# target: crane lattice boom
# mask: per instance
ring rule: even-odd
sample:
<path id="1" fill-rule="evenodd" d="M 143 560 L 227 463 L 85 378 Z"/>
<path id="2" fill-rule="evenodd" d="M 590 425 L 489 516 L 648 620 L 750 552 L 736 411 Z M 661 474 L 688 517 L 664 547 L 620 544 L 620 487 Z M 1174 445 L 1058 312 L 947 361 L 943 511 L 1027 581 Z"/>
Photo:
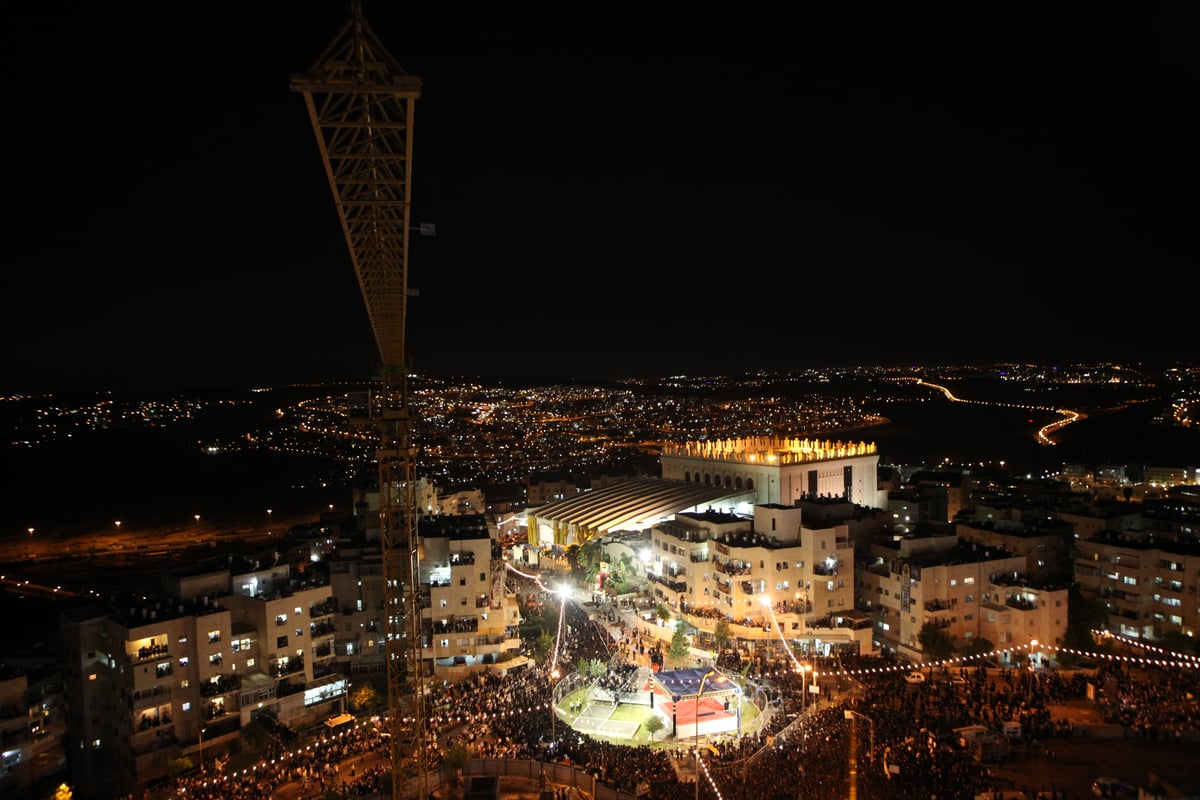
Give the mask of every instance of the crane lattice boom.
<path id="1" fill-rule="evenodd" d="M 421 79 L 405 74 L 367 24 L 358 2 L 353 2 L 349 19 L 307 74 L 292 76 L 291 89 L 303 94 L 383 366 L 378 405 L 374 410 L 379 436 L 377 452 L 385 605 L 386 655 L 393 799 L 408 795 L 413 785 L 420 800 L 430 796 L 423 738 L 426 726 L 422 626 L 419 591 L 420 546 L 416 523 L 415 474 L 416 451 L 412 444 L 413 419 L 408 402 L 405 363 L 405 332 L 408 274 L 408 245 L 414 104 L 420 93 Z M 410 754 L 402 748 L 416 738 L 416 782 L 402 766 Z"/>

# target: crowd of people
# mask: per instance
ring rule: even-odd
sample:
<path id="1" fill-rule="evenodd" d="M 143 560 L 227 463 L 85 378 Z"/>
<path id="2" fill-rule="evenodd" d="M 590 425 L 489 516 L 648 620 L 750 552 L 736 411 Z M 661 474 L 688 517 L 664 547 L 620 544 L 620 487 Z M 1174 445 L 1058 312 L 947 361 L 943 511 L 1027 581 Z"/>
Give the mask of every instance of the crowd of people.
<path id="1" fill-rule="evenodd" d="M 907 686 L 900 671 L 873 672 L 877 657 L 846 656 L 814 661 L 822 682 L 818 702 L 806 701 L 809 679 L 789 667 L 788 659 L 761 659 L 742 662 L 740 672 L 769 712 L 755 732 L 713 740 L 703 751 L 703 783 L 713 783 L 725 798 L 846 797 L 852 748 L 857 768 L 857 789 L 863 798 L 927 799 L 933 786 L 939 798 L 969 798 L 1006 788 L 947 734 L 955 728 L 977 724 L 996 730 L 1004 722 L 1020 723 L 1014 749 L 1050 753 L 1053 739 L 1088 734 L 1050 716 L 1049 706 L 1084 698 L 1091 684 L 1107 719 L 1124 726 L 1126 735 L 1176 737 L 1200 735 L 1200 718 L 1195 704 L 1179 703 L 1180 698 L 1200 696 L 1200 670 L 1139 669 L 1108 663 L 1093 672 L 1062 673 L 1052 669 L 961 667 L 963 682 L 933 681 Z M 544 597 L 548 614 L 562 601 L 562 638 L 544 662 L 510 676 L 484 672 L 456 685 L 450 712 L 430 716 L 424 741 L 426 766 L 432 770 L 446 763 L 453 748 L 462 747 L 474 758 L 528 759 L 573 765 L 609 787 L 662 800 L 686 800 L 695 796 L 693 756 L 685 744 L 680 747 L 636 746 L 586 735 L 553 718 L 550 703 L 555 682 L 585 660 L 602 660 L 611 665 L 600 681 L 618 688 L 633 668 L 626 660 L 646 653 L 605 615 L 574 601 Z M 361 726 L 313 748 L 280 757 L 248 776 L 184 776 L 176 787 L 191 797 L 265 800 L 282 784 L 298 781 L 314 793 L 335 784 L 362 797 L 385 790 L 389 769 L 381 756 L 353 775 L 338 774 L 336 764 L 366 753 L 386 754 L 387 746 L 373 727 Z M 1060 786 L 1026 787 L 1045 796 L 1069 800 Z M 705 797 L 715 796 L 709 786 L 700 786 Z"/>

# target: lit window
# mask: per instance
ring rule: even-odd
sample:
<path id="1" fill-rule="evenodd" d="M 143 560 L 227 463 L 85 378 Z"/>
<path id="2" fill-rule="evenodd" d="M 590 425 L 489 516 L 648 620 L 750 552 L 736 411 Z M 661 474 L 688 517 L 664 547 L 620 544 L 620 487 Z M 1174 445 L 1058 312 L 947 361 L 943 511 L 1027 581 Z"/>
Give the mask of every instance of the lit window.
<path id="1" fill-rule="evenodd" d="M 181 709 L 184 713 L 190 711 L 191 705 L 190 701 L 186 701 L 181 704 Z"/>

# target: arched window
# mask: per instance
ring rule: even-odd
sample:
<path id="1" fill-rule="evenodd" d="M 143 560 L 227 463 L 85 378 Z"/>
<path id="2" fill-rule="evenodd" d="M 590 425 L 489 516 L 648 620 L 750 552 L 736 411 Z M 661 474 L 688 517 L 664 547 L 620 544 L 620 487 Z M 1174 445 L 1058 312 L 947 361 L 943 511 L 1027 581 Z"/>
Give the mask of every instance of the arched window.
<path id="1" fill-rule="evenodd" d="M 711 474 L 705 472 L 704 479 L 704 484 L 707 486 L 712 485 L 712 479 Z"/>
<path id="2" fill-rule="evenodd" d="M 684 478 L 683 478 L 685 482 L 691 482 L 691 476 L 690 471 L 685 471 L 684 476 Z"/>
<path id="3" fill-rule="evenodd" d="M 754 483 L 752 478 L 747 478 L 746 485 L 747 490 L 752 491 L 754 490 Z"/>
<path id="4" fill-rule="evenodd" d="M 729 475 L 726 475 L 724 479 L 724 488 L 728 489 L 732 487 L 732 481 Z"/>
<path id="5" fill-rule="evenodd" d="M 735 479 L 735 488 L 740 491 L 743 487 L 743 482 L 740 476 Z"/>

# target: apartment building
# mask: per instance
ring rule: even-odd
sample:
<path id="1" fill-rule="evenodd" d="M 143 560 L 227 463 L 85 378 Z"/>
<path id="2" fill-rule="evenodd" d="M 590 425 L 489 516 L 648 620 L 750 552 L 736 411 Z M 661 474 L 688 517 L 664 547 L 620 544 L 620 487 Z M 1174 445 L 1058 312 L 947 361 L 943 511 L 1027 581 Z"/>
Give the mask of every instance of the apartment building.
<path id="1" fill-rule="evenodd" d="M 1006 520 L 982 520 L 960 519 L 954 526 L 958 539 L 964 543 L 975 544 L 988 549 L 1004 550 L 1026 558 L 1021 573 L 1037 579 L 1070 578 L 1073 568 L 1074 526 L 1066 521 L 1043 518 L 1026 522 Z"/>
<path id="2" fill-rule="evenodd" d="M 185 757 L 198 761 L 205 746 L 210 757 L 259 713 L 267 711 L 291 726 L 315 723 L 337 708 L 346 690 L 346 681 L 333 671 L 334 605 L 327 579 L 317 573 L 296 574 L 286 565 L 263 568 L 255 564 L 220 569 L 203 569 L 162 575 L 158 591 L 138 592 L 62 613 L 59 623 L 65 646 L 64 693 L 66 700 L 68 770 L 82 797 L 115 797 L 138 791 L 169 772 L 173 761 Z"/>
<path id="3" fill-rule="evenodd" d="M 1078 556 L 1075 561 L 1075 576 L 1083 596 L 1101 601 L 1109 613 L 1109 629 L 1119 635 L 1156 641 L 1171 633 L 1195 638 L 1200 628 L 1200 590 L 1200 544 L 1193 539 L 1184 540 L 1159 535 L 1152 531 L 1113 531 L 1100 532 L 1078 542 Z"/>
<path id="4" fill-rule="evenodd" d="M 647 576 L 653 597 L 677 611 L 700 632 L 711 636 L 718 620 L 726 620 L 730 634 L 744 646 L 778 643 L 781 637 L 791 645 L 814 653 L 844 646 L 856 652 L 870 651 L 869 622 L 854 610 L 853 544 L 848 524 L 813 530 L 802 525 L 803 508 L 766 503 L 755 507 L 753 519 L 722 512 L 682 513 L 652 528 Z"/>
<path id="5" fill-rule="evenodd" d="M 1059 643 L 1067 628 L 1068 583 L 1040 581 L 1026 572 L 1026 556 L 972 542 L 961 542 L 953 533 L 922 537 L 908 536 L 874 544 L 856 572 L 860 608 L 869 609 L 874 622 L 876 647 L 919 662 L 927 660 L 918 635 L 927 623 L 944 630 L 957 650 L 967 649 L 972 639 L 983 638 L 997 647 L 1027 645 L 1031 642 Z"/>
<path id="6" fill-rule="evenodd" d="M 61 738 L 65 725 L 62 713 L 61 678 L 57 669 L 37 668 L 28 670 L 4 665 L 0 667 L 0 800 L 33 797 L 39 783 L 56 771 L 61 758 Z"/>
<path id="7" fill-rule="evenodd" d="M 421 603 L 430 673 L 451 682 L 459 680 L 479 669 L 516 655 L 520 648 L 519 624 L 520 613 L 516 595 L 505 588 L 506 568 L 494 526 L 484 514 L 428 515 L 418 521 L 423 552 L 420 562 Z"/>

